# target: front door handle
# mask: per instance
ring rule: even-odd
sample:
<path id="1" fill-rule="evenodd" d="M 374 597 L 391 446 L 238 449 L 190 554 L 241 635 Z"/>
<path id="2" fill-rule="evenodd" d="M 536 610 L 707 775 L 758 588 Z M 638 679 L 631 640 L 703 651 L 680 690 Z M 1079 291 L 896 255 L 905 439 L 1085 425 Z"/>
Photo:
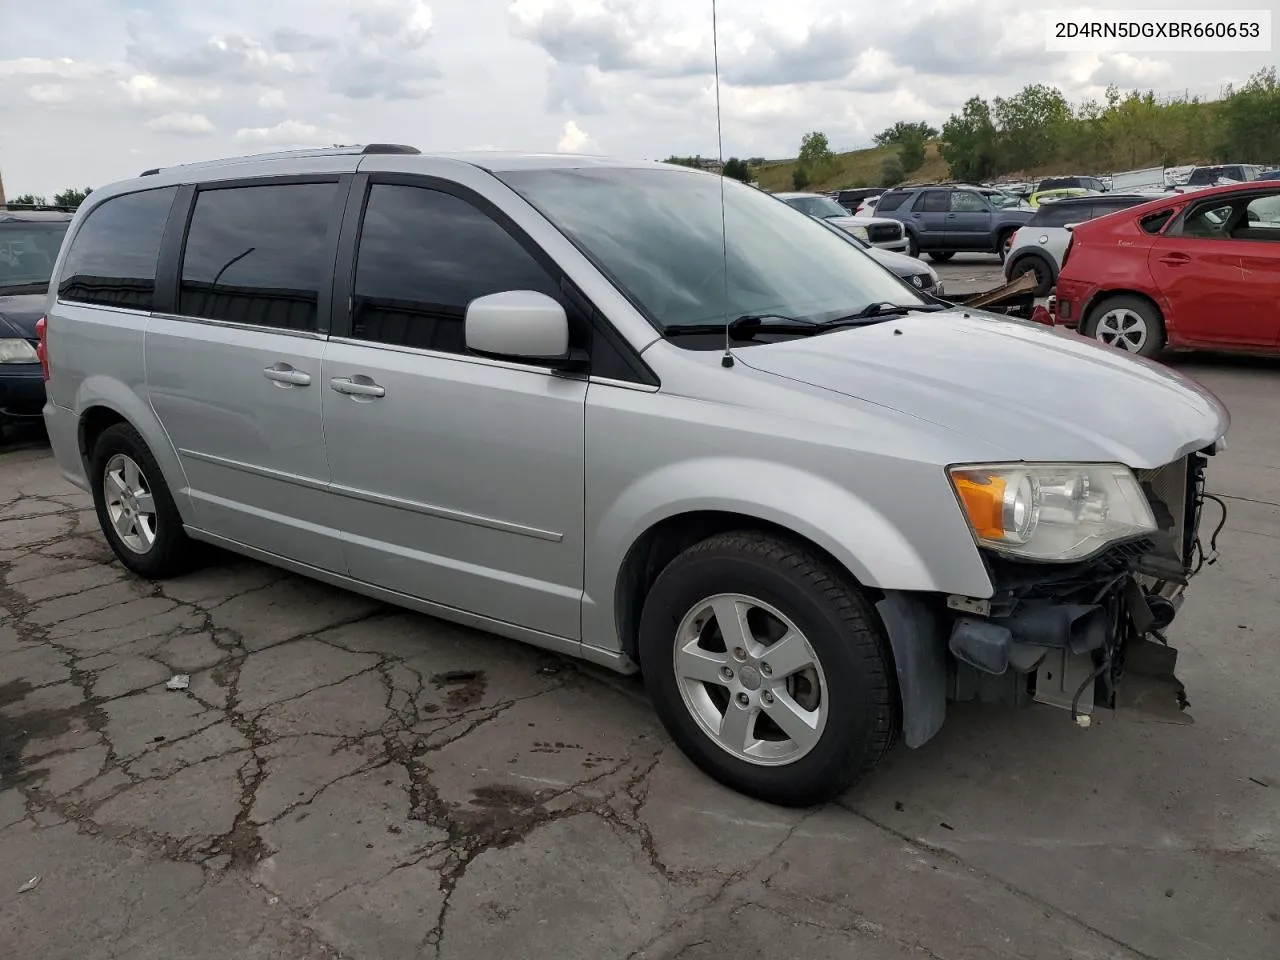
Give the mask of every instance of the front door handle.
<path id="1" fill-rule="evenodd" d="M 285 388 L 297 386 L 308 386 L 311 382 L 311 377 L 308 373 L 298 370 L 287 363 L 278 362 L 263 370 L 264 376 L 279 386 Z"/>
<path id="2" fill-rule="evenodd" d="M 339 393 L 359 398 L 382 398 L 385 394 L 385 389 L 366 377 L 360 376 L 354 378 L 332 378 L 330 382 L 331 388 Z"/>
<path id="3" fill-rule="evenodd" d="M 1175 266 L 1183 265 L 1189 263 L 1192 258 L 1188 255 L 1176 252 L 1164 255 L 1158 258 L 1160 262 L 1168 265 Z"/>

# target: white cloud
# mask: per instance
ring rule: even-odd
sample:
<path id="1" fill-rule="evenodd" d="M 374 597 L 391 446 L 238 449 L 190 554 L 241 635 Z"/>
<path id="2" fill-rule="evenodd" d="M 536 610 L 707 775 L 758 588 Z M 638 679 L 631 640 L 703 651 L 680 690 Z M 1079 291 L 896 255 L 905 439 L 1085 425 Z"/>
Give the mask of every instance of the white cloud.
<path id="1" fill-rule="evenodd" d="M 213 134 L 216 128 L 209 118 L 202 114 L 196 113 L 170 112 L 154 118 L 147 122 L 148 129 L 158 132 L 184 136 L 207 136 Z"/>
<path id="2" fill-rule="evenodd" d="M 186 89 L 162 80 L 150 74 L 134 74 L 127 79 L 119 82 L 119 86 L 129 100 L 134 103 L 143 104 L 189 104 L 218 99 L 219 90 L 206 88 Z"/>
<path id="3" fill-rule="evenodd" d="M 288 119 L 269 127 L 241 128 L 234 133 L 234 140 L 239 143 L 249 144 L 296 147 L 316 147 L 327 146 L 347 139 L 341 134 L 325 130 L 315 125 L 292 119 Z"/>
<path id="4" fill-rule="evenodd" d="M 260 109 L 270 111 L 281 110 L 287 107 L 287 99 L 283 91 L 278 89 L 268 89 L 261 94 L 257 100 L 257 104 Z"/>
<path id="5" fill-rule="evenodd" d="M 563 153 L 577 154 L 594 152 L 598 149 L 592 137 L 581 129 L 575 121 L 570 120 L 563 125 L 562 134 L 557 144 L 557 151 Z"/>
<path id="6" fill-rule="evenodd" d="M 71 99 L 71 95 L 66 86 L 58 83 L 50 84 L 34 84 L 26 88 L 26 92 L 29 98 L 35 102 L 50 105 L 68 103 Z"/>

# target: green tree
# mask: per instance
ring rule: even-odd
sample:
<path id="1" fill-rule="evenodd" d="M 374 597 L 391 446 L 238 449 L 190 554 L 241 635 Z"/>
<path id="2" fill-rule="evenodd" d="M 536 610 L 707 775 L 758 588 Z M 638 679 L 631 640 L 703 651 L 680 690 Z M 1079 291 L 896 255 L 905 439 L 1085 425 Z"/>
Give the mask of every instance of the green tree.
<path id="1" fill-rule="evenodd" d="M 86 188 L 82 189 L 74 188 L 68 188 L 54 195 L 54 205 L 76 208 L 83 202 L 92 191 L 92 188 Z"/>
<path id="2" fill-rule="evenodd" d="M 1253 75 L 1245 85 L 1234 92 L 1221 106 L 1221 128 L 1216 153 L 1220 160 L 1240 162 L 1266 162 L 1280 159 L 1280 85 L 1275 67 L 1268 67 Z"/>
<path id="3" fill-rule="evenodd" d="M 898 157 L 891 156 L 885 160 L 882 169 L 882 185 L 886 187 L 892 187 L 898 185 L 903 181 L 905 176 L 903 166 Z"/>
<path id="4" fill-rule="evenodd" d="M 731 158 L 725 162 L 722 172 L 724 176 L 746 183 L 751 180 L 751 174 L 746 162 L 737 158 Z"/>
<path id="5" fill-rule="evenodd" d="M 902 170 L 909 174 L 921 168 L 924 164 L 926 157 L 926 142 L 924 138 L 915 133 L 910 133 L 900 141 L 898 158 Z"/>
<path id="6" fill-rule="evenodd" d="M 10 206 L 44 206 L 47 202 L 45 197 L 28 193 L 8 199 L 7 202 Z"/>
<path id="7" fill-rule="evenodd" d="M 935 139 L 939 134 L 938 130 L 924 122 L 909 122 L 899 121 L 873 137 L 874 143 L 881 146 L 900 144 L 909 139 L 917 139 L 923 142 L 928 140 Z"/>
<path id="8" fill-rule="evenodd" d="M 819 170 L 830 165 L 834 158 L 828 139 L 825 134 L 816 131 L 806 134 L 802 139 L 798 159 L 799 163 L 812 169 Z"/>
<path id="9" fill-rule="evenodd" d="M 810 185 L 811 181 L 810 176 L 805 167 L 801 166 L 796 166 L 792 172 L 792 180 L 793 188 L 798 191 L 806 189 Z"/>
<path id="10" fill-rule="evenodd" d="M 997 171 L 997 131 L 992 120 L 990 105 L 982 98 L 975 96 L 967 101 L 959 115 L 952 115 L 942 127 L 940 151 L 949 168 L 952 177 L 959 180 L 980 180 L 988 178 Z"/>
<path id="11" fill-rule="evenodd" d="M 1051 159 L 1064 131 L 1072 123 L 1073 115 L 1069 104 L 1059 89 L 1041 84 L 1030 84 L 1011 98 L 996 98 L 994 102 L 994 121 L 1000 132 L 1000 142 L 1003 149 L 1003 162 L 1010 169 L 1029 169 L 1042 165 Z"/>
<path id="12" fill-rule="evenodd" d="M 700 157 L 684 157 L 672 156 L 664 160 L 665 163 L 693 168 L 698 168 L 700 165 Z"/>

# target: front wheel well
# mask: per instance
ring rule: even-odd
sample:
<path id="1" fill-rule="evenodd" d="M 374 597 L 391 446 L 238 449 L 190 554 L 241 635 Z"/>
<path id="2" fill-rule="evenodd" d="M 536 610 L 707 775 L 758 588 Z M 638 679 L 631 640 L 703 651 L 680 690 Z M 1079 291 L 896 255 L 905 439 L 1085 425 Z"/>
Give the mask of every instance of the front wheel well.
<path id="1" fill-rule="evenodd" d="M 851 582 L 857 583 L 856 579 L 828 550 L 782 525 L 747 515 L 724 511 L 696 511 L 668 517 L 652 526 L 633 543 L 620 568 L 615 589 L 615 618 L 624 653 L 643 668 L 638 651 L 639 623 L 645 600 L 654 582 L 667 565 L 686 549 L 714 535 L 734 530 L 747 530 L 770 534 L 799 544 L 845 574 Z M 874 604 L 881 596 L 879 592 L 857 584 L 862 590 L 868 590 L 868 601 Z"/>

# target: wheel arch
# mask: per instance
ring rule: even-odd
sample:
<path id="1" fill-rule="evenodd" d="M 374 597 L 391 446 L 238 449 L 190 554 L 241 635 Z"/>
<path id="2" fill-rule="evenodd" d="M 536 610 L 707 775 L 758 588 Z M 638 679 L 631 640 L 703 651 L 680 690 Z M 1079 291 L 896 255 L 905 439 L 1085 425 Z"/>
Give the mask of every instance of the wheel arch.
<path id="1" fill-rule="evenodd" d="M 1156 312 L 1168 335 L 1168 325 L 1166 319 L 1166 312 L 1157 299 L 1146 292 L 1128 288 L 1116 287 L 1097 290 L 1084 304 L 1080 312 L 1080 328 L 1090 321 L 1094 312 L 1107 301 L 1113 299 L 1121 297 L 1132 297 L 1147 302 Z"/>
<path id="2" fill-rule="evenodd" d="M 878 588 L 867 583 L 822 544 L 778 522 L 731 510 L 699 510 L 672 515 L 650 526 L 630 547 L 618 571 L 614 600 L 616 624 L 626 657 L 643 670 L 639 649 L 639 624 L 646 596 L 663 569 L 685 549 L 712 536 L 732 530 L 749 530 L 770 534 L 799 545 L 831 565 L 861 589 L 876 612 L 886 639 L 898 709 L 898 732 L 912 749 L 926 743 L 940 728 L 945 718 L 947 661 L 946 644 L 929 594 Z"/>
<path id="3" fill-rule="evenodd" d="M 90 483 L 96 482 L 87 472 L 94 441 L 108 428 L 116 423 L 126 423 L 137 431 L 155 458 L 181 516 L 186 520 L 193 516 L 185 473 L 165 430 L 149 404 L 128 387 L 107 377 L 91 376 L 82 381 L 76 397 L 78 451 Z"/>

